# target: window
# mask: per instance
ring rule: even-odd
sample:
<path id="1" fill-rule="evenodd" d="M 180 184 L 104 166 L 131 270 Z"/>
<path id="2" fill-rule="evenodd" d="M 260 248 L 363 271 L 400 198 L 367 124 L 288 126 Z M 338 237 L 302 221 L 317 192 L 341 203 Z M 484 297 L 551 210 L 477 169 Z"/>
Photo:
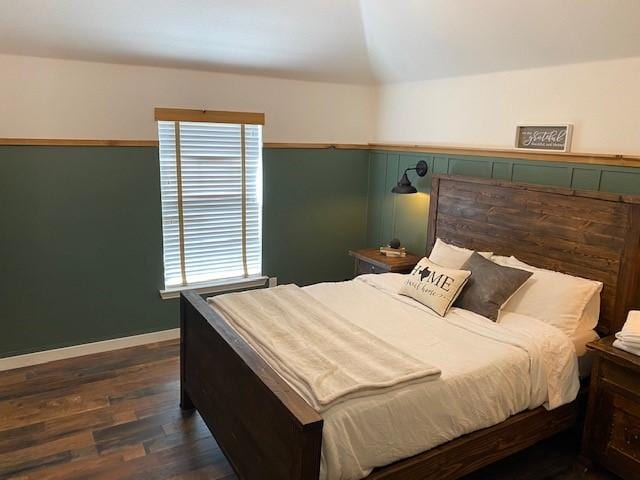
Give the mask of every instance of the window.
<path id="1" fill-rule="evenodd" d="M 262 134 L 263 114 L 162 109 L 156 109 L 159 136 L 165 290 L 206 283 L 222 283 L 254 278 L 261 276 L 262 160 Z"/>

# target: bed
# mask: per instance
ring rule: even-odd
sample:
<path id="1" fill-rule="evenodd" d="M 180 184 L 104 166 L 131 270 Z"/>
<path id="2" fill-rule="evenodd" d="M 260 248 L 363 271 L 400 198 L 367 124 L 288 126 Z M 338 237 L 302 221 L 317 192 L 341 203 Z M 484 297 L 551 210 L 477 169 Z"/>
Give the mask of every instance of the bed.
<path id="1" fill-rule="evenodd" d="M 640 267 L 640 199 L 633 197 L 561 189 L 461 177 L 437 176 L 433 179 L 428 226 L 427 255 L 438 237 L 450 243 L 480 251 L 489 250 L 501 255 L 514 255 L 529 264 L 603 282 L 602 305 L 598 331 L 603 335 L 619 330 L 629 309 L 636 305 Z M 318 479 L 325 466 L 321 464 L 324 426 L 327 439 L 336 439 L 328 434 L 344 411 L 320 415 L 213 309 L 194 292 L 185 292 L 181 298 L 181 404 L 183 408 L 197 408 L 240 478 L 281 479 Z M 571 426 L 578 416 L 577 402 L 573 402 L 553 409 L 522 407 L 531 400 L 515 393 L 513 405 L 507 405 L 495 415 L 487 415 L 482 426 L 470 425 L 435 442 L 433 447 L 418 443 L 414 454 L 373 470 L 367 478 L 375 479 L 416 478 L 457 478 Z M 340 296 L 320 285 L 308 288 L 326 302 Z M 386 285 L 362 278 L 362 295 L 370 295 L 373 288 L 384 290 Z M 505 363 L 518 369 L 519 352 L 505 347 Z M 355 413 L 362 407 L 354 404 L 345 408 Z M 325 440 L 325 458 L 332 440 Z M 383 329 L 385 322 L 371 320 Z"/>

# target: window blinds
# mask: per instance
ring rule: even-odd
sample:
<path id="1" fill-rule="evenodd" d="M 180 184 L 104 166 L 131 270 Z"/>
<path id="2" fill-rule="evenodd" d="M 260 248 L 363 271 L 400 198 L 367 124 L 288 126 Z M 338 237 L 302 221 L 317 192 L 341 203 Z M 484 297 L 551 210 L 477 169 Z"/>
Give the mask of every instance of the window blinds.
<path id="1" fill-rule="evenodd" d="M 244 278 L 261 274 L 262 141 L 260 124 L 222 123 L 159 120 L 158 125 L 159 139 L 165 279 L 165 288 L 217 280 Z"/>

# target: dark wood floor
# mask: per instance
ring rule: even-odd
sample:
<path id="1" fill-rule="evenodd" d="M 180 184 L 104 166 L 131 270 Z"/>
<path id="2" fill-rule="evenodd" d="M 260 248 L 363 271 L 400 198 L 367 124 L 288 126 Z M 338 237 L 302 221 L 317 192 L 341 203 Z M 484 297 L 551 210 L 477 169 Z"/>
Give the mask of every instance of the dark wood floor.
<path id="1" fill-rule="evenodd" d="M 199 416 L 194 413 L 182 413 L 178 406 L 179 390 L 179 345 L 177 340 L 56 362 L 0 373 L 0 478 L 33 479 L 236 479 L 235 475 Z M 575 432 L 569 432 L 478 472 L 467 479 L 518 480 L 550 479 L 565 480 L 590 479 L 607 480 L 615 478 L 606 474 L 586 473 L 574 467 L 578 440 Z"/>

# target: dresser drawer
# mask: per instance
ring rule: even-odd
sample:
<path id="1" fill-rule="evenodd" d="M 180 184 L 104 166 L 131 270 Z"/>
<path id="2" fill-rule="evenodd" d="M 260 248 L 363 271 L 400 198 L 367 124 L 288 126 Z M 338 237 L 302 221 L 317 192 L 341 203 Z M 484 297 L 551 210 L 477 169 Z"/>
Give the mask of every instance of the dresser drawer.
<path id="1" fill-rule="evenodd" d="M 605 385 L 615 386 L 626 391 L 632 396 L 636 396 L 640 403 L 640 375 L 630 369 L 609 360 L 603 360 L 602 362 L 600 375 L 604 381 Z"/>
<path id="2" fill-rule="evenodd" d="M 609 392 L 602 392 L 600 407 L 604 415 L 605 411 L 609 421 L 599 435 L 599 441 L 594 453 L 602 465 L 626 479 L 638 478 L 637 472 L 640 472 L 640 405 L 625 396 Z"/>
<path id="3" fill-rule="evenodd" d="M 594 352 L 594 359 L 588 408 L 583 439 L 582 457 L 587 460 L 592 460 L 626 480 L 640 480 L 640 358 L 613 347 L 614 335 L 592 343 L 589 348 Z"/>
<path id="4" fill-rule="evenodd" d="M 617 451 L 618 453 L 626 456 L 638 463 L 639 473 L 640 475 L 640 417 L 635 414 L 639 413 L 636 405 L 630 405 L 627 399 L 620 397 L 614 397 L 613 418 L 611 428 L 611 433 L 608 447 Z"/>

